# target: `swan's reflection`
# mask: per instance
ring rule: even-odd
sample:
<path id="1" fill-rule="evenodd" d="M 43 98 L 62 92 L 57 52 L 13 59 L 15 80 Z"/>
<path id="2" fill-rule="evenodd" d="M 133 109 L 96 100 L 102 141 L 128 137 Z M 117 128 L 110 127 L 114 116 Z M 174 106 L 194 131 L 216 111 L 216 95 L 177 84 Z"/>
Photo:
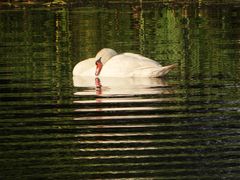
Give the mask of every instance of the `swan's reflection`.
<path id="1" fill-rule="evenodd" d="M 154 110 L 158 110 L 166 107 L 162 107 L 152 106 L 151 103 L 156 102 L 171 101 L 172 98 L 159 96 L 157 95 L 161 94 L 173 94 L 172 90 L 168 84 L 163 79 L 157 78 L 111 78 L 107 77 L 105 78 L 79 77 L 73 77 L 73 82 L 75 87 L 79 87 L 82 91 L 75 92 L 74 95 L 79 96 L 80 100 L 75 100 L 74 103 L 81 104 L 81 108 L 74 110 L 80 112 L 92 113 L 98 115 L 98 118 L 101 119 L 99 116 L 99 112 L 119 112 L 115 114 L 119 117 L 119 113 L 124 111 L 125 112 L 130 111 L 136 112 Z M 157 96 L 148 96 L 146 95 L 155 95 Z M 140 106 L 139 103 L 143 103 Z M 99 105 L 103 103 L 103 106 Z M 117 106 L 118 103 L 121 106 Z M 171 108 L 170 106 L 166 108 Z M 88 97 L 88 99 L 85 98 Z"/>
<path id="2" fill-rule="evenodd" d="M 168 83 L 162 79 L 158 78 L 114 78 L 104 77 L 99 78 L 87 77 L 73 77 L 73 83 L 75 87 L 81 87 L 90 88 L 90 92 L 89 89 L 80 92 L 80 91 L 75 93 L 75 95 L 92 95 L 105 96 L 114 95 L 112 96 L 121 95 L 127 95 L 131 96 L 134 95 L 138 95 L 145 94 L 143 95 L 152 94 L 166 94 L 171 93 L 170 89 L 165 87 L 169 87 Z M 95 89 L 95 91 L 92 90 Z"/>
<path id="3" fill-rule="evenodd" d="M 124 151 L 128 152 L 135 151 L 157 150 L 159 147 L 151 145 L 157 140 L 153 138 L 151 139 L 143 139 L 133 138 L 139 136 L 150 137 L 154 136 L 150 129 L 159 128 L 160 124 L 151 119 L 165 118 L 169 116 L 169 115 L 158 113 L 158 110 L 176 108 L 169 106 L 159 105 L 159 102 L 168 101 L 172 101 L 170 96 L 160 95 L 173 93 L 170 86 L 163 79 L 151 78 L 105 78 L 73 77 L 74 86 L 78 88 L 78 92 L 74 93 L 80 99 L 73 101 L 80 106 L 74 112 L 80 116 L 73 119 L 76 121 L 82 121 L 78 127 L 83 131 L 76 135 L 78 145 L 81 152 L 88 154 L 88 156 L 82 156 L 81 153 L 74 159 L 87 159 L 94 161 L 99 159 L 118 158 L 151 158 L 150 156 L 120 155 L 116 152 Z M 111 154 L 105 155 L 100 153 L 108 151 Z M 158 105 L 153 105 L 155 103 Z"/>

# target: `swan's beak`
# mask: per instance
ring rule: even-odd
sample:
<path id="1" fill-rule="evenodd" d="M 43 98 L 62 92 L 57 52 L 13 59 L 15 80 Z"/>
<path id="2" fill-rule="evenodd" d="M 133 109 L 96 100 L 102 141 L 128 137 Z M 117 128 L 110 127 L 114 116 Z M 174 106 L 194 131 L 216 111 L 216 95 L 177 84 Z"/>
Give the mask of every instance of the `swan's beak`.
<path id="1" fill-rule="evenodd" d="M 95 74 L 97 77 L 100 73 L 103 65 L 101 61 L 101 58 L 97 60 L 96 63 L 96 69 Z"/>

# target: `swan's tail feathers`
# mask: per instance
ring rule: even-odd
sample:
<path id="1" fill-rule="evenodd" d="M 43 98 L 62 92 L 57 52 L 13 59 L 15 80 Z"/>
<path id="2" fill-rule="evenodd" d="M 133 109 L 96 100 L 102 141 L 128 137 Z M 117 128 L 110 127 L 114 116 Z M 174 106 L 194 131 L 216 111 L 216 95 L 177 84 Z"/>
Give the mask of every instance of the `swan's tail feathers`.
<path id="1" fill-rule="evenodd" d="M 163 77 L 164 76 L 171 70 L 177 67 L 177 64 L 173 64 L 171 65 L 170 65 L 162 67 L 162 69 L 159 74 L 159 77 Z"/>

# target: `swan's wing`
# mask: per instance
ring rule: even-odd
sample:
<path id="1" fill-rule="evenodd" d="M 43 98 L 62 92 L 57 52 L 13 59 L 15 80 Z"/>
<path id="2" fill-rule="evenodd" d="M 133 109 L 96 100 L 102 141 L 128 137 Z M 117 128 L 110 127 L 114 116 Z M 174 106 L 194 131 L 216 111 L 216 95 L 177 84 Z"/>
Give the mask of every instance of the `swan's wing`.
<path id="1" fill-rule="evenodd" d="M 135 77 L 162 77 L 166 75 L 169 71 L 173 69 L 178 65 L 174 64 L 171 64 L 173 65 L 164 66 L 148 67 L 138 68 L 134 70 L 136 71 L 133 71 L 132 76 Z"/>
<path id="2" fill-rule="evenodd" d="M 155 61 L 138 54 L 130 53 L 124 53 L 115 56 L 110 59 L 105 65 L 106 67 L 106 65 L 114 67 L 115 66 L 120 68 L 122 67 L 125 69 L 133 70 L 135 68 L 153 67 L 157 67 L 162 66 L 157 62 Z"/>
<path id="3" fill-rule="evenodd" d="M 164 67 L 162 66 L 157 62 L 150 59 L 137 54 L 129 53 L 125 53 L 123 54 L 117 55 L 112 58 L 104 65 L 100 75 L 102 76 L 117 77 L 161 77 L 168 73 L 171 69 L 175 67 L 175 65 L 166 66 Z"/>
<path id="4" fill-rule="evenodd" d="M 137 54 L 128 53 L 124 53 L 124 54 L 117 55 L 112 58 L 104 65 L 102 70 L 100 76 L 123 77 L 132 77 L 136 76 L 143 77 L 150 77 L 149 73 L 152 73 L 151 70 L 161 68 L 162 66 L 156 62 L 150 59 L 149 59 Z"/>
<path id="5" fill-rule="evenodd" d="M 125 53 L 121 54 L 132 59 L 135 59 L 139 61 L 137 62 L 139 62 L 141 66 L 152 66 L 156 65 L 161 66 L 159 63 L 149 58 L 143 56 L 139 54 L 129 53 Z"/>

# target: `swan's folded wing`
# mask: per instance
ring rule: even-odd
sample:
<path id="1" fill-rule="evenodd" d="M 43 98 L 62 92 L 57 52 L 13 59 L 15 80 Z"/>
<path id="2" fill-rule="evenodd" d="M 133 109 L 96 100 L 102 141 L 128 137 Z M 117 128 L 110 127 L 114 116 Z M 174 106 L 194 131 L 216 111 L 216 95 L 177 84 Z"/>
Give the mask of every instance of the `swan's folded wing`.
<path id="1" fill-rule="evenodd" d="M 132 72 L 132 77 L 162 77 L 166 75 L 169 71 L 173 69 L 178 65 L 175 64 L 170 65 L 161 67 L 163 66 L 156 67 L 158 66 L 154 67 L 143 67 L 135 69 L 136 70 Z"/>
<path id="2" fill-rule="evenodd" d="M 159 77 L 159 75 L 161 71 L 162 67 L 160 66 L 158 67 L 141 67 L 134 70 L 131 74 L 132 77 Z"/>
<path id="3" fill-rule="evenodd" d="M 156 77 L 155 72 L 159 70 L 162 66 L 156 62 L 150 59 L 149 59 L 137 54 L 128 53 L 124 53 L 124 54 L 117 55 L 112 58 L 104 65 L 101 73 L 100 76 L 123 77 Z"/>
<path id="4" fill-rule="evenodd" d="M 157 65 L 161 66 L 159 63 L 149 58 L 143 56 L 139 54 L 129 53 L 123 53 L 123 55 L 129 58 L 133 59 L 137 59 L 139 64 L 142 66 Z"/>

